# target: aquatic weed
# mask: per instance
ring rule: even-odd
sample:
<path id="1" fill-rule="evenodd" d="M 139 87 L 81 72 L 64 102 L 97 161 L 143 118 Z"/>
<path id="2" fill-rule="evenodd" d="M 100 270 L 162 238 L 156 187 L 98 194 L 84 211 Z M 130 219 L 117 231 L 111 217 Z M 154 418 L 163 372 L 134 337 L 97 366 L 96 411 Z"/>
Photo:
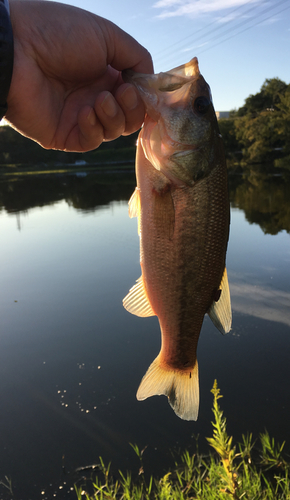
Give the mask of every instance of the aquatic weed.
<path id="1" fill-rule="evenodd" d="M 220 390 L 217 385 L 217 381 L 215 380 L 211 391 L 214 396 L 213 408 L 212 410 L 214 414 L 214 422 L 212 422 L 213 430 L 213 438 L 206 438 L 209 443 L 216 451 L 220 457 L 223 467 L 221 477 L 222 483 L 224 483 L 224 492 L 231 494 L 233 498 L 237 499 L 239 498 L 238 494 L 239 486 L 238 475 L 234 465 L 234 460 L 236 457 L 236 448 L 232 443 L 234 438 L 227 436 L 226 425 L 226 419 L 223 415 L 218 403 L 218 400 L 223 397 L 220 393 Z"/>
<path id="2" fill-rule="evenodd" d="M 269 468 L 275 467 L 285 469 L 289 466 L 282 456 L 282 452 L 285 445 L 285 441 L 281 444 L 276 444 L 274 438 L 271 439 L 267 431 L 264 432 L 260 434 L 260 440 L 262 445 L 261 458 L 261 463 L 265 465 Z"/>
<path id="3" fill-rule="evenodd" d="M 143 455 L 146 447 L 140 450 L 137 444 L 130 444 L 140 462 L 139 474 L 137 479 L 133 481 L 130 473 L 119 472 L 119 479 L 114 479 L 110 472 L 110 464 L 106 467 L 101 458 L 99 468 L 101 475 L 92 484 L 94 490 L 92 496 L 87 493 L 85 487 L 76 488 L 78 500 L 210 500 L 290 500 L 289 463 L 282 454 L 286 442 L 276 444 L 266 431 L 260 435 L 260 449 L 258 450 L 252 434 L 242 435 L 242 442 L 237 445 L 233 444 L 233 437 L 227 434 L 226 420 L 218 402 L 222 398 L 216 380 L 211 391 L 213 395 L 213 436 L 206 439 L 215 452 L 203 457 L 198 451 L 198 445 L 194 454 L 186 450 L 179 457 L 174 469 L 158 479 L 151 476 L 148 485 L 145 479 L 144 472 Z"/>
<path id="4" fill-rule="evenodd" d="M 5 480 L 0 480 L 0 485 L 7 489 L 9 493 L 13 498 L 12 482 L 11 478 L 10 478 L 7 476 L 5 476 Z"/>

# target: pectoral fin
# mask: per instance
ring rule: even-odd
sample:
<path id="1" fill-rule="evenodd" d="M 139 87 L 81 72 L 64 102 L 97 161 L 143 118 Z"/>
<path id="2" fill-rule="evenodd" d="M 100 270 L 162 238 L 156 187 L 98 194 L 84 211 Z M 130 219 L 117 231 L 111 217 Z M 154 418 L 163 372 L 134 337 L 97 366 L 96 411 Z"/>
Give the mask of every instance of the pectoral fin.
<path id="1" fill-rule="evenodd" d="M 140 192 L 140 188 L 136 187 L 129 201 L 129 218 L 138 217 L 138 233 L 140 236 L 140 219 L 141 207 Z"/>
<path id="2" fill-rule="evenodd" d="M 126 310 L 131 313 L 141 317 L 145 317 L 154 316 L 155 314 L 151 306 L 147 297 L 146 291 L 144 286 L 143 277 L 141 276 L 137 281 L 135 285 L 132 287 L 127 295 L 123 300 L 123 305 Z"/>
<path id="3" fill-rule="evenodd" d="M 130 218 L 137 217 L 140 213 L 140 192 L 139 188 L 136 187 L 129 201 L 129 216 Z"/>
<path id="4" fill-rule="evenodd" d="M 219 289 L 221 290 L 221 294 L 217 301 L 214 300 L 208 312 L 209 316 L 214 324 L 219 330 L 223 334 L 227 333 L 231 330 L 232 317 L 231 308 L 230 293 L 228 281 L 226 268 L 225 268 Z"/>

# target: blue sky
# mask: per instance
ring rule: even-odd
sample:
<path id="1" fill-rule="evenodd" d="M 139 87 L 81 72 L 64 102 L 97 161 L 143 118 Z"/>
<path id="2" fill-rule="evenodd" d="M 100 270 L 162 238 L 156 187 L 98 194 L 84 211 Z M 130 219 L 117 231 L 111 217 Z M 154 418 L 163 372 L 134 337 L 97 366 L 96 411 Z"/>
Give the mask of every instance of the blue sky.
<path id="1" fill-rule="evenodd" d="M 72 4 L 95 13 L 112 21 L 133 36 L 151 52 L 156 72 L 169 70 L 188 61 L 194 56 L 198 57 L 201 72 L 211 87 L 216 111 L 223 111 L 240 107 L 248 95 L 257 93 L 266 78 L 278 77 L 290 84 L 290 0 L 137 0 L 65 0 L 64 3 Z"/>

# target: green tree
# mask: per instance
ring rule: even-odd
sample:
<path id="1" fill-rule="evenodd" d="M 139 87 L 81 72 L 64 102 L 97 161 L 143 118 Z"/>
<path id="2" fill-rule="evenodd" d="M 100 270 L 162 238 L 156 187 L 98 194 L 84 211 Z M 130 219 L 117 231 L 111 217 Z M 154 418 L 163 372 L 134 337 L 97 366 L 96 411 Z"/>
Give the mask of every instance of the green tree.
<path id="1" fill-rule="evenodd" d="M 273 162 L 281 152 L 286 152 L 285 148 L 290 148 L 287 137 L 289 137 L 290 101 L 290 86 L 277 78 L 267 79 L 262 86 L 260 92 L 255 95 L 251 95 L 245 100 L 245 105 L 236 112 L 234 124 L 236 140 L 242 145 L 243 151 L 243 158 L 248 163 L 252 163 Z"/>
<path id="2" fill-rule="evenodd" d="M 235 120 L 235 127 L 236 139 L 243 145 L 243 158 L 249 163 L 260 163 L 273 161 L 277 152 L 282 146 L 282 141 L 276 129 L 276 111 L 272 110 L 265 110 L 253 117 L 248 114 Z"/>
<path id="3" fill-rule="evenodd" d="M 252 94 L 245 99 L 245 104 L 236 111 L 235 116 L 239 117 L 244 116 L 250 113 L 251 114 L 256 115 L 260 112 L 269 109 L 276 109 L 281 100 L 281 98 L 285 93 L 288 87 L 286 83 L 282 81 L 278 78 L 274 78 L 270 79 L 266 79 L 258 93 L 253 95 Z"/>
<path id="4" fill-rule="evenodd" d="M 275 160 L 275 166 L 282 168 L 286 168 L 290 170 L 290 86 L 289 84 L 285 93 L 281 98 L 280 102 L 277 106 L 278 110 L 275 123 L 276 133 L 279 138 L 282 145 L 283 157 Z"/>
<path id="5" fill-rule="evenodd" d="M 220 132 L 222 136 L 223 140 L 225 146 L 226 156 L 229 157 L 241 150 L 241 146 L 236 136 L 235 129 L 235 120 L 232 118 L 226 118 L 224 119 L 220 119 L 218 123 L 219 125 Z"/>

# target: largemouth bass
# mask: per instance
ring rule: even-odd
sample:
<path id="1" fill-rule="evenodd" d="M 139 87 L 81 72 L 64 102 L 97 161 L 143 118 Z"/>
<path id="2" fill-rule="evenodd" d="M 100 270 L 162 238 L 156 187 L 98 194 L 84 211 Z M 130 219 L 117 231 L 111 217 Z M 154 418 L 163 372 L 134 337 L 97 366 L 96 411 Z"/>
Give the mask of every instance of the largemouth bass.
<path id="1" fill-rule="evenodd" d="M 229 205 L 225 156 L 209 87 L 199 71 L 197 57 L 188 63 L 165 73 L 153 75 L 137 74 L 130 71 L 125 72 L 124 79 L 135 85 L 144 101 L 147 112 L 143 127 L 138 138 L 136 161 L 137 186 L 129 202 L 129 216 L 138 216 L 138 230 L 140 238 L 140 259 L 142 275 L 123 301 L 124 307 L 130 312 L 142 317 L 157 315 L 160 324 L 162 341 L 160 352 L 143 378 L 137 393 L 137 400 L 143 400 L 151 396 L 164 394 L 177 415 L 184 420 L 197 420 L 199 404 L 199 384 L 196 351 L 204 316 L 208 313 L 216 327 L 223 333 L 229 332 L 231 325 L 231 304 L 225 262 L 229 230 Z"/>

